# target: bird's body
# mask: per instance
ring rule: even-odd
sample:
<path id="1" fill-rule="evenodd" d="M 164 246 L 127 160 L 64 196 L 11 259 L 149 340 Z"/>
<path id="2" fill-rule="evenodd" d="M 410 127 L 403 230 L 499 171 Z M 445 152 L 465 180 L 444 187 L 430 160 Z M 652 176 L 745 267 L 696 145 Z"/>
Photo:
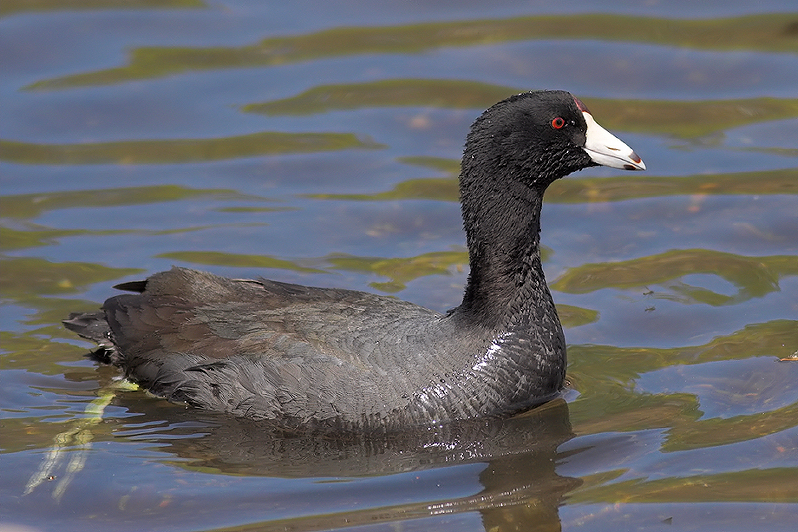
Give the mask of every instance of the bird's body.
<path id="1" fill-rule="evenodd" d="M 125 375 L 161 397 L 203 408 L 255 419 L 269 419 L 285 427 L 317 426 L 347 430 L 392 430 L 477 417 L 512 414 L 552 398 L 562 387 L 566 365 L 565 339 L 542 269 L 539 250 L 540 214 L 544 189 L 556 179 L 610 156 L 614 166 L 641 169 L 645 167 L 633 151 L 595 124 L 582 103 L 563 91 L 524 93 L 494 105 L 476 121 L 467 139 L 460 180 L 461 198 L 471 269 L 462 304 L 444 315 L 397 299 L 356 291 L 307 287 L 266 280 L 234 280 L 178 267 L 119 287 L 132 292 L 107 299 L 100 313 L 71 315 L 65 326 L 100 344 L 99 357 L 124 369 Z M 591 130 L 604 148 L 591 143 Z"/>

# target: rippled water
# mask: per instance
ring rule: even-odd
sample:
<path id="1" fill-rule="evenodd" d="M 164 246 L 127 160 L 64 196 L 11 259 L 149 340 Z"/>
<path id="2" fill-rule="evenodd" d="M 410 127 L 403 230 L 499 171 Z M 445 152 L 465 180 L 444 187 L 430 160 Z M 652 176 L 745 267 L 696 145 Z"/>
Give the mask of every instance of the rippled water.
<path id="1" fill-rule="evenodd" d="M 793 2 L 531 2 L 361 2 L 42 1 L 4 0 L 0 5 L 0 339 L 0 529 L 14 524 L 45 530 L 358 530 L 798 530 L 798 362 L 785 360 L 798 353 L 798 18 Z M 88 347 L 59 325 L 70 311 L 94 309 L 113 292 L 110 286 L 180 264 L 237 277 L 263 276 L 303 284 L 344 287 L 391 294 L 440 311 L 458 305 L 468 268 L 457 199 L 456 176 L 465 132 L 482 109 L 514 92 L 537 88 L 568 89 L 587 103 L 600 123 L 634 147 L 650 169 L 643 174 L 591 168 L 551 185 L 543 211 L 544 266 L 567 331 L 570 387 L 559 401 L 502 423 L 481 422 L 376 441 L 295 436 L 165 403 L 142 392 L 115 389 L 117 372 L 84 359 Z"/>

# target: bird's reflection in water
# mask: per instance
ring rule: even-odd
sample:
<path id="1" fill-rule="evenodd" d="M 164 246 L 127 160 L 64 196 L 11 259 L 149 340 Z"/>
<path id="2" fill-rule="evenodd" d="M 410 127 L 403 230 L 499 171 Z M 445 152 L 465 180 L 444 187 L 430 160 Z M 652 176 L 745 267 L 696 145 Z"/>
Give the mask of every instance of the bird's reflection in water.
<path id="1" fill-rule="evenodd" d="M 322 530 L 399 521 L 445 514 L 479 512 L 486 531 L 497 532 L 508 530 L 560 530 L 558 511 L 563 495 L 581 484 L 581 480 L 559 476 L 556 472 L 559 446 L 572 437 L 567 402 L 559 399 L 510 419 L 474 421 L 395 433 L 366 436 L 353 434 L 291 433 L 270 427 L 266 424 L 189 410 L 175 412 L 180 419 L 165 437 L 161 451 L 176 455 L 183 467 L 230 475 L 274 477 L 288 479 L 314 479 L 313 502 L 303 501 L 295 489 L 258 494 L 263 510 L 263 521 L 258 523 L 259 529 L 268 530 L 275 526 L 298 530 Z M 300 508 L 292 517 L 275 522 L 269 519 L 269 508 Z M 458 494 L 473 486 L 472 493 L 448 498 L 439 486 L 454 483 Z M 202 436 L 174 438 L 182 430 Z M 403 490 L 413 495 L 404 499 L 395 493 Z M 140 400 L 138 406 L 163 402 Z M 379 488 L 368 481 L 380 479 Z M 154 417 L 165 414 L 160 407 Z M 376 502 L 367 505 L 363 499 Z"/>

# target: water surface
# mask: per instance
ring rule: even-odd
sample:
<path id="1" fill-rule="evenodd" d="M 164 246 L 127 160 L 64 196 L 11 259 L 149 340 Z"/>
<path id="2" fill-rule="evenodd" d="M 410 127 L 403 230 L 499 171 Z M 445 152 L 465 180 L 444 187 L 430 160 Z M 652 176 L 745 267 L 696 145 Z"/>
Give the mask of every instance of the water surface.
<path id="1" fill-rule="evenodd" d="M 798 364 L 798 334 L 798 14 L 791 2 L 578 2 L 569 4 L 498 2 L 268 2 L 179 0 L 156 2 L 4 0 L 0 6 L 0 382 L 0 524 L 43 530 L 366 530 L 795 530 L 798 526 Z M 467 424 L 378 440 L 297 436 L 172 405 L 139 392 L 115 389 L 117 372 L 84 359 L 88 346 L 59 325 L 68 312 L 95 309 L 117 285 L 179 264 L 236 277 L 255 277 L 389 294 L 441 311 L 458 305 L 468 269 L 457 199 L 457 165 L 468 126 L 485 107 L 517 91 L 541 88 L 568 89 L 588 104 L 599 122 L 636 149 L 650 170 L 632 174 L 605 168 L 587 169 L 550 186 L 543 210 L 544 267 L 565 326 L 569 349 L 569 386 L 562 399 L 511 420 Z"/>

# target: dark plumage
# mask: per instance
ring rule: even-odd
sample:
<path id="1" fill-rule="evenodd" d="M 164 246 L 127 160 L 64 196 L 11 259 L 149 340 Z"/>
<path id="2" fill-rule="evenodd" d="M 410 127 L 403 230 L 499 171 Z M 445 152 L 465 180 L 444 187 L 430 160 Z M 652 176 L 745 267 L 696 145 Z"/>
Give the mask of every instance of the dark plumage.
<path id="1" fill-rule="evenodd" d="M 630 148 L 597 125 L 582 103 L 564 91 L 541 91 L 519 94 L 490 107 L 474 123 L 466 141 L 460 177 L 462 211 L 470 256 L 470 273 L 462 304 L 444 315 L 400 300 L 355 291 L 306 287 L 266 280 L 233 280 L 178 267 L 116 288 L 136 292 L 108 298 L 100 313 L 71 315 L 64 325 L 80 335 L 101 344 L 96 356 L 123 369 L 127 377 L 160 396 L 199 407 L 255 419 L 269 419 L 284 427 L 317 426 L 350 430 L 389 430 L 477 417 L 512 414 L 553 398 L 561 389 L 567 365 L 564 335 L 541 267 L 539 246 L 540 216 L 543 193 L 550 183 L 574 171 L 599 164 L 629 169 L 645 169 L 641 160 Z"/>

